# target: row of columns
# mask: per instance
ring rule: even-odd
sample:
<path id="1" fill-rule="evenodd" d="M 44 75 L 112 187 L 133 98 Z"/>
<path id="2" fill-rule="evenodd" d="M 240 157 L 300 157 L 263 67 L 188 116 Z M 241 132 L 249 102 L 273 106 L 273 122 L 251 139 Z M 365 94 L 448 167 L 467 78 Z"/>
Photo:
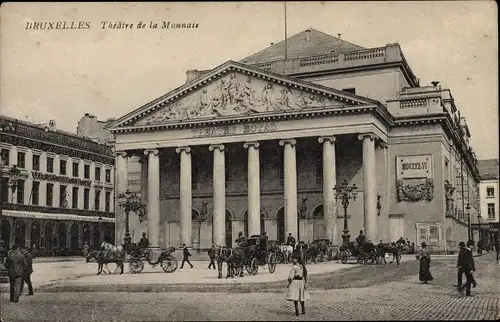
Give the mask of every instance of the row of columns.
<path id="1" fill-rule="evenodd" d="M 363 134 L 358 137 L 363 143 L 363 157 L 364 179 L 363 187 L 364 203 L 364 226 L 365 234 L 370 238 L 377 238 L 377 226 L 375 159 L 375 136 L 371 134 Z M 337 239 L 336 219 L 335 215 L 336 202 L 333 188 L 336 184 L 335 143 L 335 136 L 319 137 L 318 141 L 323 147 L 323 192 L 325 227 L 326 237 L 333 241 Z M 153 247 L 160 247 L 160 179 L 159 156 L 157 149 L 143 151 L 147 158 L 147 187 L 142 187 L 147 193 L 147 221 L 148 237 Z M 279 145 L 284 147 L 284 189 L 285 233 L 297 236 L 297 180 L 296 139 L 291 139 L 279 140 Z M 218 245 L 225 244 L 225 163 L 224 144 L 209 145 L 209 150 L 213 152 L 213 242 Z M 191 147 L 186 146 L 175 149 L 180 156 L 180 241 L 187 245 L 191 245 L 192 235 L 192 200 Z M 243 147 L 248 150 L 248 234 L 252 235 L 260 233 L 260 171 L 259 142 L 244 142 Z M 127 168 L 126 153 L 118 152 L 116 161 L 117 177 L 116 191 L 119 195 L 127 190 Z M 117 240 L 122 242 L 124 229 L 124 216 L 116 222 Z"/>

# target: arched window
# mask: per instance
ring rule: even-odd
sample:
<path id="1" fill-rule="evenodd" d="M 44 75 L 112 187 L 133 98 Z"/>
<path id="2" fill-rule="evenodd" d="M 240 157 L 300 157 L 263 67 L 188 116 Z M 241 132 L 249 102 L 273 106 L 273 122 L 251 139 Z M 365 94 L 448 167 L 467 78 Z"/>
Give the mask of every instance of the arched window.
<path id="1" fill-rule="evenodd" d="M 320 219 L 324 218 L 324 212 L 323 205 L 319 205 L 314 209 L 313 214 L 313 218 L 317 218 Z"/>

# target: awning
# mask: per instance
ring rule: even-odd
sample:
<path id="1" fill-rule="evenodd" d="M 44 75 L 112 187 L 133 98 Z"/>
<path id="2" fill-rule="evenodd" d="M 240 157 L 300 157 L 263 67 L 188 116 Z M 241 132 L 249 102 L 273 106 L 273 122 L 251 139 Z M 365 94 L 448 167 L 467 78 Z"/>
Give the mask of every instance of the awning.
<path id="1" fill-rule="evenodd" d="M 5 216 L 20 218 L 24 218 L 44 220 L 69 220 L 73 221 L 94 222 L 98 222 L 115 223 L 115 218 L 101 217 L 101 220 L 97 219 L 100 217 L 90 216 L 83 216 L 68 214 L 61 214 L 47 213 L 35 212 L 19 211 L 7 210 L 3 210 L 2 215 Z"/>

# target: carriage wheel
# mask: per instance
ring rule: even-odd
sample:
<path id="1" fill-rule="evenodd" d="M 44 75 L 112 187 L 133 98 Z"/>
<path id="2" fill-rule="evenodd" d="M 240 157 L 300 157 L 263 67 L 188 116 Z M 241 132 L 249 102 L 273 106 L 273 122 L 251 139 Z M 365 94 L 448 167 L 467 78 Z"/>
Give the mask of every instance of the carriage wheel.
<path id="1" fill-rule="evenodd" d="M 256 275 L 258 271 L 259 264 L 257 258 L 253 257 L 250 264 L 251 272 L 249 272 L 253 275 Z"/>
<path id="2" fill-rule="evenodd" d="M 276 261 L 275 257 L 273 253 L 270 253 L 268 257 L 267 263 L 268 267 L 270 273 L 274 273 L 276 268 Z"/>
<path id="3" fill-rule="evenodd" d="M 162 259 L 160 264 L 165 273 L 174 273 L 178 266 L 178 262 L 177 261 L 174 257 L 170 256 L 166 256 L 166 257 Z"/>
<path id="4" fill-rule="evenodd" d="M 340 260 L 342 264 L 346 264 L 348 259 L 347 253 L 345 251 L 341 251 L 339 256 L 340 258 Z"/>
<path id="5" fill-rule="evenodd" d="M 252 272 L 252 265 L 251 267 L 252 262 L 250 261 L 251 262 L 246 262 L 246 264 L 244 265 L 248 273 L 251 274 Z M 242 268 L 243 270 L 243 267 Z"/>
<path id="6" fill-rule="evenodd" d="M 130 259 L 129 264 L 129 270 L 132 274 L 136 274 L 140 273 L 143 270 L 144 266 L 143 262 L 141 260 L 137 259 Z"/>

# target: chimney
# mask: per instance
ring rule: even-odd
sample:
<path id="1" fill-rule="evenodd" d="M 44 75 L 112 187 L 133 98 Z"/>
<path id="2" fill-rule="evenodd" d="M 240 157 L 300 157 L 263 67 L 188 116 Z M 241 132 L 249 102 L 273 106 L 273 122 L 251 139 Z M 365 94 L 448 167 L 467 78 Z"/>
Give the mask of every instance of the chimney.
<path id="1" fill-rule="evenodd" d="M 309 41 L 310 39 L 310 35 L 311 31 L 312 30 L 308 29 L 306 31 L 306 41 Z"/>
<path id="2" fill-rule="evenodd" d="M 49 120 L 49 124 L 48 127 L 50 131 L 56 131 L 56 124 L 55 120 Z"/>
<path id="3" fill-rule="evenodd" d="M 437 87 L 439 83 L 439 81 L 432 81 L 431 83 L 434 87 L 438 88 Z"/>
<path id="4" fill-rule="evenodd" d="M 338 33 L 338 38 L 341 39 L 341 33 Z"/>

